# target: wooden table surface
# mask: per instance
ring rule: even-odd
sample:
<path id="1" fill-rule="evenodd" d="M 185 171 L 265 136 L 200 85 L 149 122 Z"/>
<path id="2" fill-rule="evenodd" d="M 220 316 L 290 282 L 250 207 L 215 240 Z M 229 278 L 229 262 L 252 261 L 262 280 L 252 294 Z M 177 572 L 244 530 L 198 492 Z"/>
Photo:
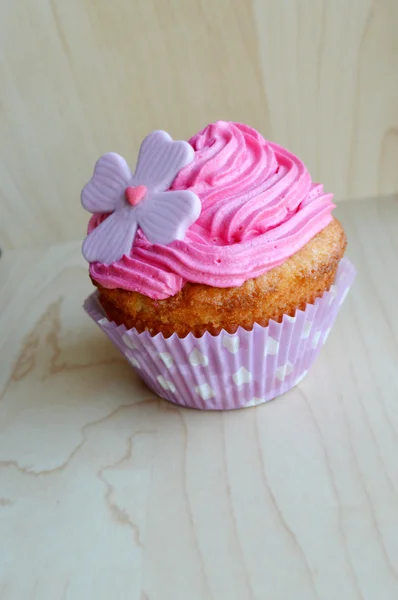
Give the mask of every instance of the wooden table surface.
<path id="1" fill-rule="evenodd" d="M 250 409 L 225 413 L 199 412 L 177 408 L 154 396 L 80 308 L 91 287 L 78 242 L 3 252 L 0 265 L 0 600 L 116 599 L 141 600 L 395 600 L 398 593 L 398 198 L 344 203 L 335 211 L 348 231 L 348 254 L 360 272 L 329 338 L 309 376 L 298 387 L 275 401 Z"/>

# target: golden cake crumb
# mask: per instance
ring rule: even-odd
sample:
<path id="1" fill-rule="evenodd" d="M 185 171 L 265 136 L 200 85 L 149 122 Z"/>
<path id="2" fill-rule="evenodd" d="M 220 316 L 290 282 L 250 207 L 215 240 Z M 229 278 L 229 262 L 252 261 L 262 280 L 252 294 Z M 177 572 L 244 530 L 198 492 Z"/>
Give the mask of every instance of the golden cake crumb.
<path id="1" fill-rule="evenodd" d="M 334 281 L 339 262 L 343 256 L 346 245 L 346 236 L 340 223 L 335 219 L 300 250 L 281 265 L 256 278 L 246 281 L 242 286 L 235 288 L 216 288 L 201 284 L 187 283 L 180 292 L 169 298 L 162 300 L 154 300 L 137 292 L 133 292 L 120 289 L 105 289 L 93 280 L 99 291 L 101 303 L 110 319 L 119 325 L 123 324 L 129 329 L 135 327 L 139 332 L 147 330 L 153 335 L 160 332 L 167 338 L 175 332 L 182 338 L 190 332 L 199 338 L 206 330 L 215 335 L 223 329 L 232 333 L 240 326 L 250 330 L 255 322 L 265 327 L 271 319 L 280 322 L 284 314 L 293 316 L 297 308 L 302 309 L 330 288 Z"/>

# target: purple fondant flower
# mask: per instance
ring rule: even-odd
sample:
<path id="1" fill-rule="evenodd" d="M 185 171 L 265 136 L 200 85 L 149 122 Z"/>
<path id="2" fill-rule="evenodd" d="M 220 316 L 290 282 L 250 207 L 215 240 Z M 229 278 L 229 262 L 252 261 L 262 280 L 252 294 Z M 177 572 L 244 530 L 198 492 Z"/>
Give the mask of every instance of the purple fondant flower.
<path id="1" fill-rule="evenodd" d="M 193 161 L 194 149 L 185 141 L 174 141 L 165 131 L 155 131 L 147 136 L 141 145 L 135 173 L 133 175 L 124 158 L 115 153 L 105 154 L 97 161 L 92 179 L 83 189 L 81 199 L 85 209 L 92 213 L 111 213 L 101 224 L 88 234 L 83 244 L 83 255 L 88 262 L 99 262 L 109 264 L 130 253 L 138 227 L 140 227 L 149 241 L 154 244 L 168 244 L 175 240 L 182 240 L 188 227 L 198 219 L 201 209 L 200 199 L 193 193 L 187 190 L 168 190 L 180 169 Z"/>

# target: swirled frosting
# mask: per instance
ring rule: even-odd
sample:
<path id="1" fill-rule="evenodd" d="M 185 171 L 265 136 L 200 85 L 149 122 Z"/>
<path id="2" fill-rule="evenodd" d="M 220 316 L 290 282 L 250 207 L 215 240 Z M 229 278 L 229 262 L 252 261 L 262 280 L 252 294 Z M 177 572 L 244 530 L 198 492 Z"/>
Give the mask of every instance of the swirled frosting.
<path id="1" fill-rule="evenodd" d="M 322 185 L 313 183 L 305 166 L 298 158 L 277 144 L 267 141 L 255 130 L 243 124 L 219 121 L 208 126 L 189 140 L 195 152 L 193 161 L 179 172 L 171 186 L 174 190 L 191 190 L 201 199 L 202 209 L 198 220 L 189 227 L 183 241 L 175 241 L 166 246 L 149 243 L 142 231 L 138 230 L 131 252 L 112 264 L 90 263 L 90 275 L 105 288 L 119 288 L 139 292 L 154 299 L 162 299 L 175 295 L 188 282 L 200 283 L 216 287 L 236 287 L 280 265 L 304 246 L 332 220 L 332 194 L 325 194 Z M 94 215 L 90 221 L 89 232 L 97 225 L 108 215 Z"/>

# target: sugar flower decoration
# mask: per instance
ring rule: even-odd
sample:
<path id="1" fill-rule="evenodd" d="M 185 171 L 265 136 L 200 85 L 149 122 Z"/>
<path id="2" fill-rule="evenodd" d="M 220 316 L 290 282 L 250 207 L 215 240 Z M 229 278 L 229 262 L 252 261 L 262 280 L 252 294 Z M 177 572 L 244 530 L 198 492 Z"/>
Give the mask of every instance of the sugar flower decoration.
<path id="1" fill-rule="evenodd" d="M 186 190 L 168 190 L 180 169 L 193 161 L 194 149 L 185 141 L 174 141 L 165 131 L 155 131 L 147 136 L 142 143 L 139 153 L 136 170 L 133 175 L 123 156 L 113 153 L 107 153 L 97 161 L 92 179 L 83 189 L 81 199 L 84 208 L 93 214 L 102 213 L 111 213 L 102 223 L 88 234 L 83 244 L 83 255 L 88 262 L 98 262 L 109 264 L 130 253 L 138 227 L 140 228 L 151 243 L 167 245 L 173 241 L 184 239 L 187 228 L 196 221 L 200 214 L 201 206 L 200 200 L 193 192 Z"/>

